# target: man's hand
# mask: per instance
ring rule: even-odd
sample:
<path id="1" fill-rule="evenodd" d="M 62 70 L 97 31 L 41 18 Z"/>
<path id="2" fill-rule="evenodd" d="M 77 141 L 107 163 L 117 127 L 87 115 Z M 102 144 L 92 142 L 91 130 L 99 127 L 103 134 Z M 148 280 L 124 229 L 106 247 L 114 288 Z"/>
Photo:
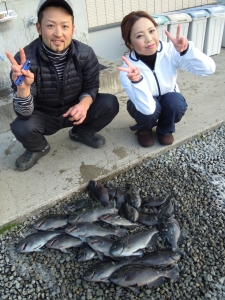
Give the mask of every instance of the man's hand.
<path id="1" fill-rule="evenodd" d="M 90 106 L 93 102 L 93 101 L 92 97 L 88 96 L 85 96 L 85 97 L 81 99 L 81 101 L 77 104 L 73 106 L 64 114 L 63 113 L 63 117 L 68 117 L 69 115 L 72 116 L 68 119 L 73 122 L 74 125 L 78 125 L 82 123 L 85 119 L 87 114 L 87 112 Z"/>
<path id="2" fill-rule="evenodd" d="M 6 54 L 12 65 L 11 67 L 12 71 L 12 80 L 14 81 L 16 80 L 18 76 L 23 75 L 25 76 L 24 80 L 21 86 L 17 86 L 17 97 L 25 98 L 29 96 L 30 94 L 30 87 L 31 85 L 34 81 L 34 74 L 32 73 L 28 70 L 23 70 L 22 68 L 24 64 L 26 61 L 26 56 L 23 48 L 20 48 L 20 55 L 21 65 L 18 65 L 17 61 L 15 60 L 13 56 L 10 52 L 6 51 Z"/>
<path id="3" fill-rule="evenodd" d="M 140 79 L 141 72 L 139 68 L 134 67 L 130 62 L 131 61 L 127 60 L 125 56 L 122 56 L 123 61 L 127 64 L 128 68 L 120 67 L 117 68 L 117 70 L 125 72 L 127 72 L 127 76 L 130 80 L 134 82 L 138 82 Z"/>
<path id="4" fill-rule="evenodd" d="M 178 24 L 176 38 L 175 38 L 166 30 L 165 29 L 165 33 L 169 39 L 173 44 L 177 52 L 181 52 L 180 53 L 186 50 L 188 46 L 188 39 L 184 37 L 180 37 L 180 24 Z"/>

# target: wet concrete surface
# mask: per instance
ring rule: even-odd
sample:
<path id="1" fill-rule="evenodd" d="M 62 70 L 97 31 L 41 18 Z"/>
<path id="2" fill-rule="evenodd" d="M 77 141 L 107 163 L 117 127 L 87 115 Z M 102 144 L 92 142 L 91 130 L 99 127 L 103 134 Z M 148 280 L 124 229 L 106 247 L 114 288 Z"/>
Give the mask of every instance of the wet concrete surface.
<path id="1" fill-rule="evenodd" d="M 221 54 L 213 56 L 217 66 L 216 74 L 206 77 L 198 77 L 183 71 L 179 72 L 178 81 L 180 89 L 188 104 L 188 109 L 182 120 L 176 125 L 175 140 L 173 145 L 164 147 L 159 144 L 154 131 L 155 143 L 151 148 L 141 148 L 136 141 L 136 137 L 129 127 L 134 124 L 134 120 L 129 116 L 126 110 L 127 95 L 124 91 L 116 94 L 120 103 L 120 112 L 112 122 L 100 132 L 106 137 L 106 145 L 100 149 L 92 149 L 82 144 L 71 141 L 68 135 L 68 129 L 62 130 L 56 134 L 46 138 L 52 147 L 48 155 L 44 157 L 32 168 L 24 172 L 15 171 L 15 159 L 25 151 L 22 145 L 16 140 L 10 130 L 0 134 L 0 214 L 0 227 L 11 222 L 19 221 L 34 213 L 65 199 L 83 190 L 90 179 L 102 181 L 113 177 L 125 170 L 130 168 L 144 160 L 148 160 L 196 137 L 219 126 L 225 122 L 225 48 L 221 48 Z"/>

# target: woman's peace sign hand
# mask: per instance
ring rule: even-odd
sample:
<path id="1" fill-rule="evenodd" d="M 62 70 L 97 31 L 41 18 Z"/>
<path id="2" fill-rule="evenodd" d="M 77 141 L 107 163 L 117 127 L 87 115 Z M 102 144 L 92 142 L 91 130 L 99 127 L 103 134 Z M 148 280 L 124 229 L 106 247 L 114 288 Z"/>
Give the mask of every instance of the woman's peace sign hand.
<path id="1" fill-rule="evenodd" d="M 127 64 L 128 68 L 120 67 L 117 68 L 117 70 L 125 72 L 127 72 L 127 76 L 131 81 L 136 82 L 140 80 L 140 77 L 141 73 L 140 69 L 133 66 L 128 59 L 124 56 L 122 56 L 123 61 Z"/>
<path id="2" fill-rule="evenodd" d="M 165 29 L 165 33 L 169 39 L 173 44 L 177 52 L 182 52 L 186 50 L 188 46 L 188 39 L 184 37 L 180 37 L 180 24 L 178 24 L 176 38 L 175 38 L 166 30 Z"/>

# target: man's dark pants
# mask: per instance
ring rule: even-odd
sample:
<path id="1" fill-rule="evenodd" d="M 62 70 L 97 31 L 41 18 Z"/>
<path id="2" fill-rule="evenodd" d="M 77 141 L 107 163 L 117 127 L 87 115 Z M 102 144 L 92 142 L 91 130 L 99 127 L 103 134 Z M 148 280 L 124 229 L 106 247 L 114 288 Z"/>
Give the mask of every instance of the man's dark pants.
<path id="1" fill-rule="evenodd" d="M 69 120 L 70 116 L 66 118 L 61 115 L 59 116 L 52 116 L 48 114 L 38 110 L 34 110 L 31 116 L 27 119 L 21 119 L 17 117 L 11 124 L 11 129 L 17 140 L 22 143 L 23 147 L 28 150 L 32 152 L 38 152 L 43 150 L 46 146 L 47 142 L 44 136 L 52 135 L 61 129 L 69 127 L 74 127 L 73 131 L 81 133 L 91 133 L 98 132 L 110 123 L 117 114 L 119 110 L 119 104 L 116 96 L 109 94 L 98 94 L 95 100 L 88 110 L 87 115 L 85 119 L 82 124 L 78 125 L 73 125 L 73 122 Z"/>

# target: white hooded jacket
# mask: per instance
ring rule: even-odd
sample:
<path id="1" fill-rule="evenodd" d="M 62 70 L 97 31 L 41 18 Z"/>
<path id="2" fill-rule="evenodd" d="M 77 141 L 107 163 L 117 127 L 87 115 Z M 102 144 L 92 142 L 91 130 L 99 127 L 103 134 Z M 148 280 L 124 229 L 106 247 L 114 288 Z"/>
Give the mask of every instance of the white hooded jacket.
<path id="1" fill-rule="evenodd" d="M 183 55 L 176 51 L 172 42 L 167 43 L 160 41 L 155 64 L 155 68 L 153 71 L 144 63 L 140 60 L 136 58 L 135 52 L 133 51 L 128 55 L 126 57 L 134 67 L 140 68 L 142 77 L 142 79 L 135 83 L 131 82 L 126 75 L 126 72 L 120 71 L 120 78 L 121 84 L 138 111 L 146 115 L 150 115 L 154 113 L 156 106 L 154 98 L 165 94 L 169 92 L 180 92 L 176 81 L 177 79 L 177 69 L 183 69 L 195 75 L 206 76 L 215 72 L 216 67 L 212 58 L 206 55 L 199 50 L 195 48 L 193 42 L 189 41 L 188 51 Z M 127 67 L 125 62 L 122 67 Z"/>

